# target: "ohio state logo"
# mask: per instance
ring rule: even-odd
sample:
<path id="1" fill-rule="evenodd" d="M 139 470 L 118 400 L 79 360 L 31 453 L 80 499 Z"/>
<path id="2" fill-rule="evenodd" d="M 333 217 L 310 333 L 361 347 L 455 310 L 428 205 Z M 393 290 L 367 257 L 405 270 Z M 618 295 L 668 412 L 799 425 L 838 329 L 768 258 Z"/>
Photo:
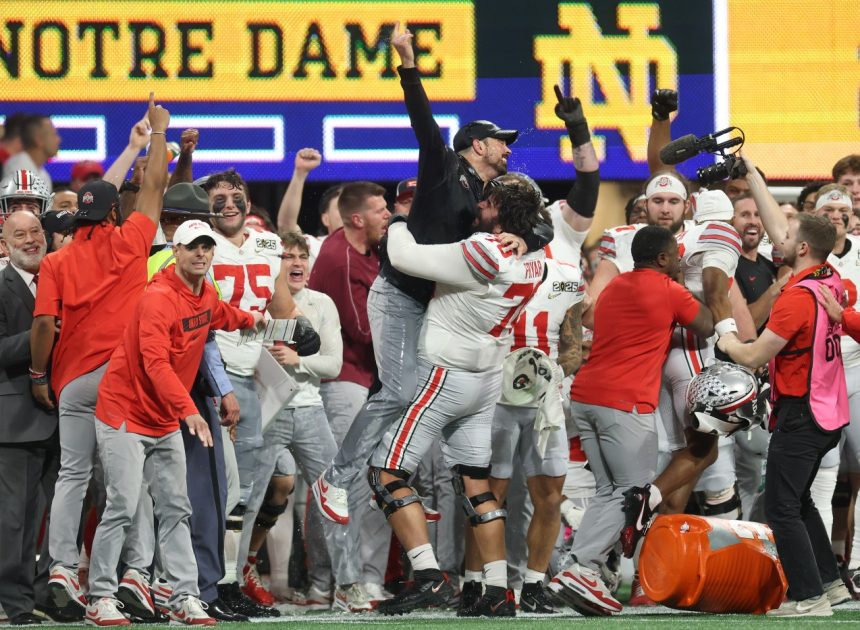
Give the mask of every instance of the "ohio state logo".
<path id="1" fill-rule="evenodd" d="M 842 198 L 842 194 L 836 191 L 832 191 L 829 196 L 829 200 L 834 201 L 840 201 Z"/>
<path id="2" fill-rule="evenodd" d="M 86 192 L 82 197 L 82 203 L 86 204 L 90 204 L 93 203 L 94 199 L 93 194 L 90 192 Z"/>
<path id="3" fill-rule="evenodd" d="M 669 179 L 667 176 L 663 176 L 657 181 L 657 185 L 661 187 L 665 187 L 669 186 Z"/>

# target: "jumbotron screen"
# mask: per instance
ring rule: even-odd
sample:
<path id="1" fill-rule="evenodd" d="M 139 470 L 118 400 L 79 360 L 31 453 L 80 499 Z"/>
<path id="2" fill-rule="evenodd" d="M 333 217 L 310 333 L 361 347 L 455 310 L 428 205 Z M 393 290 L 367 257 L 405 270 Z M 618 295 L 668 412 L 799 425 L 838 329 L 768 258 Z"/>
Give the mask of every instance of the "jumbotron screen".
<path id="1" fill-rule="evenodd" d="M 132 125 L 142 117 L 150 89 L 173 113 L 168 140 L 178 140 L 182 128 L 197 127 L 202 134 L 195 156 L 198 174 L 233 164 L 250 180 L 288 180 L 295 151 L 308 146 L 321 150 L 324 164 L 312 174 L 319 180 L 375 179 L 396 180 L 415 175 L 417 152 L 396 70 L 398 57 L 387 41 L 398 20 L 413 32 L 417 64 L 439 126 L 449 142 L 461 125 L 478 118 L 522 131 L 508 166 L 539 179 L 567 180 L 573 174 L 569 144 L 562 123 L 554 116 L 554 84 L 582 98 L 605 179 L 641 179 L 647 175 L 646 146 L 650 120 L 649 93 L 656 87 L 679 89 L 681 106 L 672 128 L 673 136 L 707 133 L 734 124 L 746 131 L 747 150 L 772 179 L 800 179 L 827 174 L 834 160 L 860 147 L 857 7 L 852 0 L 682 0 L 639 2 L 573 2 L 505 0 L 342 1 L 336 0 L 27 1 L 3 0 L 0 31 L 0 116 L 21 110 L 50 114 L 63 139 L 61 153 L 47 166 L 55 179 L 67 180 L 71 163 L 86 158 L 108 163 L 124 149 Z M 704 155 L 680 166 L 687 175 L 713 159 Z"/>

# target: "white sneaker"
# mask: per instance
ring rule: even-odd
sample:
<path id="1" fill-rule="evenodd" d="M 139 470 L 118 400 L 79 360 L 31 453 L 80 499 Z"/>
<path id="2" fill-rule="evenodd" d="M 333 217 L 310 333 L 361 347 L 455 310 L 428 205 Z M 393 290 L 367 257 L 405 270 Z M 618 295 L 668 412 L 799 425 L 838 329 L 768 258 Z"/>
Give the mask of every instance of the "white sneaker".
<path id="1" fill-rule="evenodd" d="M 165 614 L 169 614 L 170 608 L 168 603 L 172 595 L 172 589 L 167 581 L 162 578 L 158 578 L 151 584 L 151 591 L 152 593 L 154 606 L 160 611 Z"/>
<path id="2" fill-rule="evenodd" d="M 48 585 L 53 605 L 57 608 L 64 608 L 70 603 L 78 604 L 82 608 L 87 608 L 87 601 L 78 581 L 77 571 L 60 565 L 55 565 L 51 570 Z"/>
<path id="3" fill-rule="evenodd" d="M 550 591 L 567 604 L 584 614 L 609 616 L 621 612 L 623 606 L 614 597 L 606 586 L 598 572 L 575 562 L 554 576 L 548 586 Z"/>
<path id="4" fill-rule="evenodd" d="M 366 593 L 360 584 L 356 583 L 348 586 L 338 586 L 335 591 L 333 610 L 337 610 L 354 613 L 371 611 L 373 607 Z"/>
<path id="5" fill-rule="evenodd" d="M 375 608 L 379 601 L 381 601 L 392 598 L 392 594 L 388 592 L 378 583 L 367 582 L 361 584 L 371 605 Z"/>
<path id="6" fill-rule="evenodd" d="M 87 606 L 85 620 L 87 625 L 104 627 L 109 626 L 125 626 L 132 623 L 121 613 L 122 603 L 112 598 L 103 597 L 95 600 Z"/>
<path id="7" fill-rule="evenodd" d="M 150 585 L 146 577 L 138 571 L 134 569 L 128 569 L 124 574 L 118 586 L 117 599 L 121 601 L 131 614 L 141 617 L 152 617 L 155 613 L 155 609 L 153 600 L 150 591 Z"/>
<path id="8" fill-rule="evenodd" d="M 198 598 L 189 596 L 184 599 L 176 609 L 170 611 L 169 615 L 171 626 L 180 625 L 189 625 L 212 626 L 216 625 L 216 620 L 208 615 L 205 610 L 205 606 Z"/>
<path id="9" fill-rule="evenodd" d="M 830 603 L 826 595 L 824 594 L 819 596 L 800 601 L 791 600 L 787 600 L 778 608 L 767 611 L 765 616 L 772 617 L 788 617 L 811 616 L 832 616 L 833 614 Z"/>
<path id="10" fill-rule="evenodd" d="M 348 495 L 346 490 L 335 486 L 326 481 L 323 474 L 313 483 L 312 488 L 314 497 L 322 515 L 329 520 L 344 525 L 349 524 Z"/>
<path id="11" fill-rule="evenodd" d="M 288 602 L 288 604 L 298 608 L 302 611 L 313 611 L 330 610 L 332 607 L 332 596 L 330 591 L 324 591 L 312 585 L 309 588 L 306 594 L 296 592 Z"/>
<path id="12" fill-rule="evenodd" d="M 831 607 L 839 605 L 852 600 L 852 595 L 841 579 L 838 579 L 824 585 L 824 595 L 826 595 Z"/>

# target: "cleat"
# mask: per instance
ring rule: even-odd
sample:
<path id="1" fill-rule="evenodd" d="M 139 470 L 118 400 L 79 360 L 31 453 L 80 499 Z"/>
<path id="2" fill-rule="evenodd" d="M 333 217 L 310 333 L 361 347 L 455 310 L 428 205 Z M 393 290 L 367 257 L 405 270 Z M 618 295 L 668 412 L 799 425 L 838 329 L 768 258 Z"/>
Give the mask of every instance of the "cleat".
<path id="1" fill-rule="evenodd" d="M 280 613 L 278 610 L 258 604 L 244 595 L 236 581 L 228 584 L 217 584 L 218 598 L 230 608 L 235 613 L 246 616 L 250 618 L 259 617 L 279 617 Z"/>
<path id="2" fill-rule="evenodd" d="M 197 598 L 189 596 L 182 600 L 178 607 L 170 612 L 169 617 L 171 626 L 181 625 L 204 626 L 214 626 L 218 622 L 208 614 L 205 609 L 208 607 Z"/>
<path id="3" fill-rule="evenodd" d="M 249 558 L 242 571 L 244 583 L 241 588 L 242 592 L 253 601 L 263 606 L 272 606 L 274 603 L 274 598 L 270 591 L 265 587 L 261 579 L 256 566 L 256 559 Z"/>
<path id="4" fill-rule="evenodd" d="M 312 485 L 313 495 L 320 511 L 323 516 L 329 520 L 342 525 L 349 525 L 348 495 L 346 491 L 333 485 L 326 481 L 323 473 Z"/>
<path id="5" fill-rule="evenodd" d="M 553 614 L 557 612 L 554 607 L 542 583 L 528 583 L 524 585 L 520 595 L 519 604 L 520 610 L 527 613 L 546 614 Z"/>
<path id="6" fill-rule="evenodd" d="M 640 541 L 644 537 L 651 525 L 656 513 L 649 507 L 650 489 L 650 484 L 643 487 L 633 487 L 623 493 L 624 499 L 623 509 L 625 516 L 625 525 L 621 533 L 621 542 L 623 555 L 628 558 L 632 558 Z"/>
<path id="7" fill-rule="evenodd" d="M 552 580 L 549 587 L 554 599 L 558 602 L 571 607 L 582 614 L 589 616 L 608 616 L 620 613 L 623 607 L 614 597 L 604 583 L 598 572 L 574 562 L 568 567 L 557 574 Z"/>
<path id="8" fill-rule="evenodd" d="M 637 572 L 634 576 L 631 586 L 631 593 L 630 598 L 627 604 L 628 607 L 652 607 L 658 605 L 646 595 L 642 587 Z"/>
<path id="9" fill-rule="evenodd" d="M 464 611 L 476 605 L 483 595 L 483 586 L 482 582 L 472 581 L 468 581 L 463 584 L 458 605 L 458 611 Z"/>
<path id="10" fill-rule="evenodd" d="M 146 577 L 135 569 L 127 569 L 118 585 L 117 598 L 123 604 L 124 610 L 127 614 L 143 619 L 155 617 L 155 606 L 150 591 L 150 585 Z"/>
<path id="11" fill-rule="evenodd" d="M 499 587 L 487 586 L 484 593 L 478 601 L 471 606 L 465 609 L 461 607 L 457 612 L 457 617 L 514 617 L 516 614 L 516 601 L 512 590 Z"/>
<path id="12" fill-rule="evenodd" d="M 418 580 L 411 583 L 397 595 L 389 599 L 379 602 L 376 609 L 381 615 L 401 615 L 410 613 L 415 610 L 431 608 L 446 608 L 454 593 L 453 585 L 444 577 L 440 579 Z"/>
<path id="13" fill-rule="evenodd" d="M 124 606 L 122 603 L 112 598 L 102 597 L 95 600 L 87 606 L 85 620 L 86 624 L 100 627 L 119 626 L 126 626 L 132 624 L 123 614 L 120 609 Z"/>

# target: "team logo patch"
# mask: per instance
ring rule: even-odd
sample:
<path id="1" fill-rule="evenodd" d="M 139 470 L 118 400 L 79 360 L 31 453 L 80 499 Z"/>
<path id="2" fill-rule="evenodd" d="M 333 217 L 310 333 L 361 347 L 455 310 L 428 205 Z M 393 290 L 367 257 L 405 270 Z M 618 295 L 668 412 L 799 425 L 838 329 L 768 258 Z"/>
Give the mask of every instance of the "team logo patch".
<path id="1" fill-rule="evenodd" d="M 665 187 L 669 186 L 669 178 L 665 176 L 663 176 L 657 181 L 657 185 L 661 187 Z"/>
<path id="2" fill-rule="evenodd" d="M 832 191 L 829 196 L 829 200 L 834 201 L 840 201 L 842 198 L 842 194 L 836 191 Z"/>
<path id="3" fill-rule="evenodd" d="M 188 332 L 207 326 L 208 326 L 211 321 L 211 311 L 207 309 L 206 311 L 182 319 L 182 323 L 183 331 Z"/>
<path id="4" fill-rule="evenodd" d="M 93 194 L 90 192 L 86 192 L 82 197 L 82 203 L 86 204 L 90 204 L 93 203 L 94 199 Z"/>

